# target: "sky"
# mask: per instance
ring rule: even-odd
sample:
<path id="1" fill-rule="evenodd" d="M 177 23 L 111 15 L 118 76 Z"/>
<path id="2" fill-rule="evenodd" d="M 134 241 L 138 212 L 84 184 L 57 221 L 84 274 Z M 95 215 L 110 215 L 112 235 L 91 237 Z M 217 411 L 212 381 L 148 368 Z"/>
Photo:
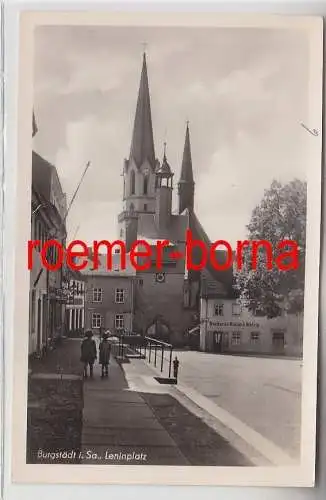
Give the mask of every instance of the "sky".
<path id="1" fill-rule="evenodd" d="M 165 140 L 167 144 L 167 158 L 175 174 L 174 208 L 177 208 L 177 183 L 180 173 L 185 134 L 186 121 L 189 120 L 195 187 L 195 211 L 212 242 L 222 238 L 234 246 L 237 240 L 245 239 L 252 211 L 274 179 L 284 182 L 297 178 L 305 180 L 308 166 L 309 135 L 299 123 L 308 121 L 308 39 L 300 31 L 288 30 L 241 28 L 212 28 L 41 26 L 35 30 L 34 106 L 38 128 L 33 146 L 36 151 L 56 166 L 69 202 L 87 162 L 92 162 L 67 219 L 68 239 L 79 238 L 89 244 L 98 239 L 114 240 L 118 237 L 117 215 L 122 209 L 122 171 L 124 158 L 129 156 L 130 145 L 145 41 L 146 49 L 156 156 L 161 160 Z"/>

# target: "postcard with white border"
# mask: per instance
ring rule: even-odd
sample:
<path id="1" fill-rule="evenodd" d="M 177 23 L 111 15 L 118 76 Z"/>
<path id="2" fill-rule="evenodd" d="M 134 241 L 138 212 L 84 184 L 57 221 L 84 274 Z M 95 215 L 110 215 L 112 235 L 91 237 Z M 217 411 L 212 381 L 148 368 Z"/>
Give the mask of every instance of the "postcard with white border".
<path id="1" fill-rule="evenodd" d="M 320 17 L 155 12 L 29 12 L 22 13 L 20 23 L 16 219 L 12 430 L 12 480 L 21 483 L 143 484 L 313 487 L 315 478 L 317 361 L 322 128 L 323 23 Z"/>

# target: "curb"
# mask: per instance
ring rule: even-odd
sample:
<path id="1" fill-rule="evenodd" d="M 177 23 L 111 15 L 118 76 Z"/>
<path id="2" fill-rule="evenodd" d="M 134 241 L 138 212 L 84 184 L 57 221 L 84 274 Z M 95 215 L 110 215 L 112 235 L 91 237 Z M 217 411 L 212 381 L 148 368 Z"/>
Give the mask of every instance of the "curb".
<path id="1" fill-rule="evenodd" d="M 300 462 L 292 458 L 285 452 L 271 441 L 209 399 L 190 387 L 179 383 L 176 385 L 170 385 L 169 390 L 181 403 L 188 407 L 187 409 L 199 417 L 216 432 L 226 439 L 230 444 L 241 453 L 256 466 L 298 466 Z M 143 360 L 146 367 L 156 374 L 161 374 L 160 370 L 150 365 Z"/>

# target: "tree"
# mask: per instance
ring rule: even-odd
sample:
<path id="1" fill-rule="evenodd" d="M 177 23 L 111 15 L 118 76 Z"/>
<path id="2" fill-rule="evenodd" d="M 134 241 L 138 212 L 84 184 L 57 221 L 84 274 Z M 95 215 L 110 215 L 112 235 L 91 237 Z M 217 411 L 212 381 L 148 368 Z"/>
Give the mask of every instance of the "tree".
<path id="1" fill-rule="evenodd" d="M 306 193 L 307 187 L 305 182 L 296 179 L 284 185 L 274 180 L 269 189 L 265 191 L 262 201 L 253 211 L 250 222 L 247 227 L 249 240 L 266 240 L 272 244 L 274 258 L 285 250 L 278 252 L 277 247 L 282 240 L 291 240 L 297 242 L 299 255 L 299 267 L 294 270 L 280 271 L 276 265 L 269 271 L 266 266 L 266 250 L 261 248 L 258 254 L 257 266 L 256 270 L 252 270 L 251 248 L 247 247 L 243 252 L 243 267 L 235 273 L 236 287 L 242 300 L 250 310 L 271 318 L 280 315 L 283 309 L 289 312 L 298 312 L 303 310 L 305 253 L 306 241 Z"/>

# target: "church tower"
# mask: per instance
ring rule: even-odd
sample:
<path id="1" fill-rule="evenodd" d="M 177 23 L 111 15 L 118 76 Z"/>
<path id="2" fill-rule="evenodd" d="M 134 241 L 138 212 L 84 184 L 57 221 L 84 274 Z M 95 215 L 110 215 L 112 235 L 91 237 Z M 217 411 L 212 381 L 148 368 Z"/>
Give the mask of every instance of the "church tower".
<path id="1" fill-rule="evenodd" d="M 179 206 L 179 215 L 186 209 L 193 212 L 194 208 L 194 191 L 195 185 L 193 175 L 190 141 L 189 125 L 187 122 L 185 141 L 182 164 L 180 179 L 178 184 Z"/>
<path id="2" fill-rule="evenodd" d="M 160 167 L 156 173 L 156 201 L 155 220 L 158 233 L 166 231 L 168 228 L 171 220 L 172 208 L 173 174 L 170 167 L 167 161 L 165 147 L 167 145 L 164 145 L 164 154 L 162 163 Z"/>
<path id="3" fill-rule="evenodd" d="M 128 218 L 130 211 L 135 215 L 142 213 L 155 213 L 155 172 L 158 162 L 155 157 L 149 87 L 147 69 L 146 54 L 144 53 L 138 96 L 135 115 L 129 159 L 125 159 L 123 171 L 123 212 L 119 214 L 118 220 L 121 239 L 126 239 L 126 228 L 129 222 Z"/>

